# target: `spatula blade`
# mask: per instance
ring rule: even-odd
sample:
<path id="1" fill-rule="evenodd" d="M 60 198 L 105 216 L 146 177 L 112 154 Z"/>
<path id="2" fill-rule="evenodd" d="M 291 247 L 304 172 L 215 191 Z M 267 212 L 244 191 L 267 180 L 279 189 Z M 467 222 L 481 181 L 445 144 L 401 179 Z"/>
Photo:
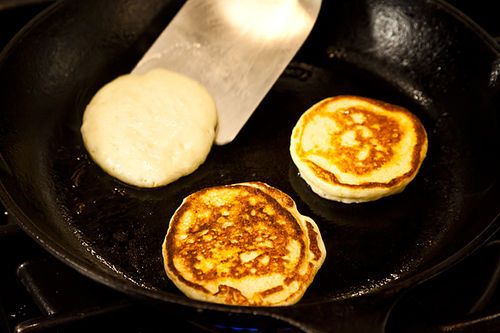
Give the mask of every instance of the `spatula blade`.
<path id="1" fill-rule="evenodd" d="M 319 11 L 322 0 L 188 0 L 136 66 L 132 73 L 142 73 L 158 66 L 184 74 L 195 79 L 204 85 L 214 98 L 217 107 L 218 121 L 215 143 L 221 145 L 231 142 L 249 118 L 301 46 L 312 29 Z"/>

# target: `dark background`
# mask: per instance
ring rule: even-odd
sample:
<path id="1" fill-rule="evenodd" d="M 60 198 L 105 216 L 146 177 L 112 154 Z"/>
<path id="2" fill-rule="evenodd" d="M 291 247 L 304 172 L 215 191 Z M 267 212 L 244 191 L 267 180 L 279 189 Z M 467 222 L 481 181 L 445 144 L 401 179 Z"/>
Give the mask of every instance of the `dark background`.
<path id="1" fill-rule="evenodd" d="M 160 322 L 140 307 L 130 306 L 127 299 L 123 305 L 122 295 L 116 295 L 101 286 L 89 285 L 88 281 L 58 262 L 49 258 L 45 258 L 46 254 L 20 231 L 10 225 L 0 231 L 0 236 L 14 230 L 9 237 L 0 238 L 0 259 L 4 257 L 11 261 L 0 260 L 0 333 L 12 331 L 13 326 L 22 322 L 29 324 L 29 319 L 39 316 L 39 312 L 16 279 L 36 275 L 39 265 L 43 266 L 42 274 L 47 274 L 47 266 L 53 274 L 43 275 L 42 283 L 57 284 L 60 290 L 74 290 L 74 297 L 69 303 L 61 303 L 59 320 L 81 318 L 84 313 L 80 308 L 75 308 L 75 315 L 71 314 L 78 292 L 87 288 L 100 296 L 100 308 L 108 312 L 109 316 L 77 326 L 73 324 L 57 332 L 82 332 L 103 331 L 108 327 L 110 331 L 143 332 L 157 331 L 156 327 L 174 319 L 161 318 Z M 497 267 L 500 235 L 498 233 L 488 247 L 465 262 L 431 283 L 418 288 L 397 305 L 388 321 L 387 333 L 442 332 L 500 332 L 500 288 L 490 287 L 491 293 L 484 292 L 481 281 L 489 284 L 496 278 L 490 278 L 491 271 Z M 50 0 L 0 0 L 0 52 L 8 42 L 28 21 L 54 1 Z M 498 0 L 448 0 L 449 3 L 461 10 L 492 36 L 500 40 L 500 14 L 497 9 Z M 193 332 L 225 332 L 220 324 L 207 325 L 196 322 L 192 319 L 180 318 L 174 331 Z M 298 332 L 275 323 L 262 332 Z M 25 261 L 25 252 L 30 254 L 31 265 L 25 265 L 15 273 L 19 263 Z M 6 217 L 0 205 L 0 227 L 6 224 Z M 94 301 L 90 294 L 83 305 L 84 310 Z M 12 277 L 2 275 L 12 266 Z M 466 325 L 483 319 L 483 324 L 472 326 Z M 240 327 L 239 332 L 258 332 L 254 328 L 243 331 Z M 489 295 L 491 302 L 484 301 L 484 295 Z M 489 304 L 486 308 L 480 309 L 479 304 Z M 41 261 L 32 257 L 45 257 Z M 93 317 L 93 313 L 87 313 L 87 317 Z M 41 320 L 32 322 L 42 323 L 45 321 Z M 182 317 L 180 313 L 172 315 Z M 449 324 L 438 326 L 444 322 Z M 4 283 L 13 280 L 11 284 Z"/>

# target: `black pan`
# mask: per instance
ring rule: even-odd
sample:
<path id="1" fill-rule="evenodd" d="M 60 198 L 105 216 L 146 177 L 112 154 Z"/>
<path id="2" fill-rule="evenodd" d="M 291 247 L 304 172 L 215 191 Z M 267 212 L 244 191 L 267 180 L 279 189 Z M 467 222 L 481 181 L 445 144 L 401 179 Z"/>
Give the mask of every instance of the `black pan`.
<path id="1" fill-rule="evenodd" d="M 121 74 L 129 72 L 157 35 L 178 10 L 182 1 L 152 0 L 89 0 L 58 2 L 27 26 L 3 52 L 0 62 L 0 151 L 1 199 L 24 230 L 57 257 L 84 274 L 111 287 L 143 299 L 193 308 L 259 314 L 281 318 L 308 330 L 369 331 L 382 323 L 388 307 L 396 296 L 451 266 L 480 246 L 499 228 L 498 127 L 500 57 L 493 40 L 467 18 L 441 1 L 370 0 L 324 1 L 318 21 L 309 39 L 233 143 L 213 148 L 206 162 L 194 173 L 162 188 L 140 189 L 128 186 L 110 177 L 91 161 L 83 146 L 79 130 L 85 105 L 100 86 Z M 185 196 L 204 187 L 253 180 L 264 181 L 290 194 L 296 201 L 300 211 L 317 221 L 327 247 L 327 259 L 307 293 L 297 305 L 284 308 L 253 308 L 231 307 L 194 301 L 185 297 L 167 279 L 162 267 L 161 246 L 170 216 Z M 361 95 L 404 106 L 413 111 L 422 121 L 429 135 L 429 151 L 420 173 L 403 193 L 371 203 L 347 205 L 324 200 L 315 195 L 299 176 L 288 152 L 290 131 L 302 112 L 320 99 L 340 94 Z"/>

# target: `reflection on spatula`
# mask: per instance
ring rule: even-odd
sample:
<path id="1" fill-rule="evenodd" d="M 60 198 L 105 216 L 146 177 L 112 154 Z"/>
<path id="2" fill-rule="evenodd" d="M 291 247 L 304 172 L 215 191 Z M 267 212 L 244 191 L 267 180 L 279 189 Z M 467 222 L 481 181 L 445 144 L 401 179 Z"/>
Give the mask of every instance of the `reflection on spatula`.
<path id="1" fill-rule="evenodd" d="M 215 99 L 218 111 L 218 126 L 215 143 L 221 145 L 232 141 L 298 50 L 310 32 L 316 20 L 322 0 L 188 0 L 137 65 L 132 73 L 142 73 L 156 67 L 161 67 L 190 76 L 204 85 Z"/>

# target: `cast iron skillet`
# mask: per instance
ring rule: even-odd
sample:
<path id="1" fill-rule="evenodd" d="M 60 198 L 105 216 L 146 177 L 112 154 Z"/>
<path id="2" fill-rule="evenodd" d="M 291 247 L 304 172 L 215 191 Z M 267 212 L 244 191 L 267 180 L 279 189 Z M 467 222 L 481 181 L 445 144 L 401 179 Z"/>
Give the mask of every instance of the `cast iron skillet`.
<path id="1" fill-rule="evenodd" d="M 324 1 L 320 16 L 311 36 L 235 141 L 227 146 L 213 148 L 206 162 L 194 173 L 158 190 L 132 188 L 110 177 L 92 162 L 83 147 L 79 129 L 85 105 L 100 86 L 121 74 L 128 72 L 180 6 L 182 1 L 152 0 L 143 1 L 111 0 L 63 1 L 55 4 L 24 29 L 2 54 L 0 62 L 0 107 L 1 199 L 24 230 L 57 257 L 89 277 L 126 293 L 146 299 L 203 309 L 259 314 L 282 318 L 306 330 L 366 331 L 383 322 L 386 312 L 395 296 L 442 271 L 471 253 L 499 228 L 498 143 L 498 79 L 500 60 L 492 39 L 468 19 L 441 1 L 372 0 Z M 328 252 L 326 261 L 304 297 L 296 306 L 283 308 L 252 308 L 230 307 L 193 301 L 182 295 L 164 275 L 160 248 L 172 213 L 186 195 L 203 187 L 253 180 L 264 181 L 290 194 L 296 201 L 301 212 L 314 218 L 320 227 Z M 371 203 L 347 205 L 324 200 L 315 195 L 298 175 L 288 153 L 290 131 L 301 113 L 319 99 L 340 94 L 354 94 L 378 99 L 407 107 L 421 119 L 429 135 L 429 151 L 420 173 L 403 193 Z"/>

